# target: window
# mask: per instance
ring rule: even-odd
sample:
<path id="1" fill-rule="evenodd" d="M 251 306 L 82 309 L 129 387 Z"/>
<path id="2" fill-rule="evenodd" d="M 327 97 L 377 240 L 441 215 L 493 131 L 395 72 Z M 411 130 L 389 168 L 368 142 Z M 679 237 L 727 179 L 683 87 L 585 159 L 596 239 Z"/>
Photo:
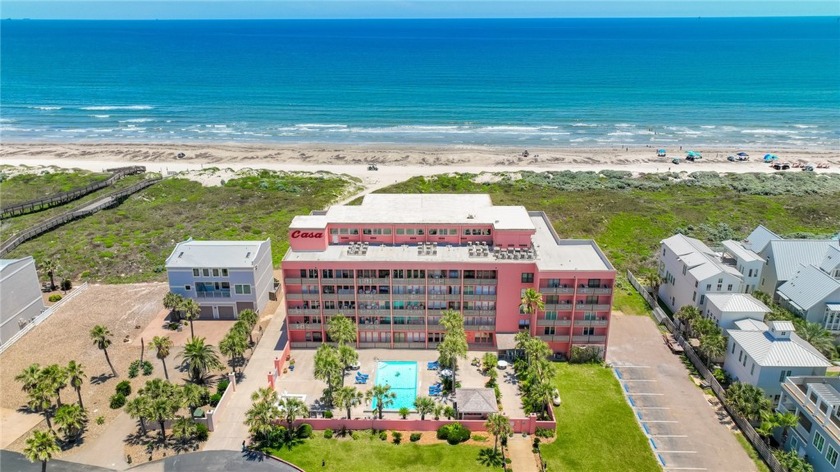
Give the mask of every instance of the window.
<path id="1" fill-rule="evenodd" d="M 750 374 L 751 376 L 754 375 L 755 367 L 755 363 L 753 363 L 751 367 L 751 371 Z"/>
<path id="2" fill-rule="evenodd" d="M 828 449 L 826 454 L 826 458 L 828 461 L 832 466 L 836 466 L 838 458 L 838 452 L 830 445 L 829 444 Z"/>
<path id="3" fill-rule="evenodd" d="M 219 269 L 212 269 L 213 276 L 215 277 L 219 277 L 220 273 Z"/>
<path id="4" fill-rule="evenodd" d="M 734 354 L 736 346 L 737 345 L 733 343 L 731 353 Z"/>
<path id="5" fill-rule="evenodd" d="M 683 275 L 686 275 L 687 270 L 687 266 L 684 264 L 682 272 Z"/>
<path id="6" fill-rule="evenodd" d="M 732 284 L 728 284 L 727 291 L 731 292 L 732 291 L 733 285 Z"/>
<path id="7" fill-rule="evenodd" d="M 555 333 L 556 328 L 551 326 L 549 327 L 545 327 L 544 330 L 544 335 L 554 335 Z"/>
<path id="8" fill-rule="evenodd" d="M 824 448 L 825 440 L 823 436 L 818 432 L 815 432 L 815 435 L 813 440 L 813 444 L 818 451 L 822 452 Z"/>
<path id="9" fill-rule="evenodd" d="M 251 286 L 247 284 L 236 284 L 235 287 L 235 293 L 238 294 L 251 294 Z"/>
<path id="10" fill-rule="evenodd" d="M 697 288 L 699 283 L 698 281 L 695 281 L 695 288 Z"/>
<path id="11" fill-rule="evenodd" d="M 199 269 L 192 269 L 193 275 L 194 277 L 198 277 L 200 274 L 200 273 Z"/>
<path id="12" fill-rule="evenodd" d="M 202 273 L 204 277 L 209 277 L 210 274 L 209 269 L 202 269 Z"/>
<path id="13" fill-rule="evenodd" d="M 228 274 L 228 269 L 221 269 L 221 275 L 224 277 L 228 277 L 229 273 Z"/>
<path id="14" fill-rule="evenodd" d="M 701 295 L 699 303 L 702 305 L 703 304 L 705 299 L 705 295 Z"/>
<path id="15" fill-rule="evenodd" d="M 693 302 L 696 301 L 696 294 L 697 296 L 696 290 L 693 294 L 692 299 Z"/>
<path id="16" fill-rule="evenodd" d="M 710 291 L 711 289 L 711 284 L 707 284 L 706 287 L 706 291 Z"/>
<path id="17" fill-rule="evenodd" d="M 400 228 L 396 229 L 396 234 L 399 235 L 403 235 L 405 234 L 405 230 L 403 228 Z"/>
<path id="18" fill-rule="evenodd" d="M 789 370 L 784 370 L 780 373 L 779 382 L 784 382 L 784 381 L 786 377 L 791 375 L 793 371 Z"/>
<path id="19" fill-rule="evenodd" d="M 330 234 L 333 235 L 337 235 L 338 233 L 338 229 L 336 228 L 331 228 L 330 230 Z"/>
<path id="20" fill-rule="evenodd" d="M 741 349 L 739 352 L 739 358 L 738 362 L 740 363 L 743 359 L 743 352 Z"/>
<path id="21" fill-rule="evenodd" d="M 521 282 L 524 283 L 533 283 L 534 279 L 534 273 L 522 273 L 521 276 Z"/>
<path id="22" fill-rule="evenodd" d="M 372 234 L 372 230 L 367 228 L 364 228 L 362 232 L 363 235 L 370 235 Z"/>
<path id="23" fill-rule="evenodd" d="M 185 287 L 184 287 L 186 291 L 191 291 L 191 286 L 189 285 L 185 285 Z"/>
<path id="24" fill-rule="evenodd" d="M 583 329 L 583 333 L 581 333 L 585 336 L 590 336 L 595 334 L 594 329 L 593 327 L 586 327 L 584 328 Z"/>

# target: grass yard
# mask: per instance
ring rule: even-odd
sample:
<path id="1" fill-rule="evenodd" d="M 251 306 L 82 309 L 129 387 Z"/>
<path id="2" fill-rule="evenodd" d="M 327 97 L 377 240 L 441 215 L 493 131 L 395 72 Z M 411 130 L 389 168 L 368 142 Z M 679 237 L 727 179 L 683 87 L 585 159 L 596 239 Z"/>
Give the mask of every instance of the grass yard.
<path id="1" fill-rule="evenodd" d="M 358 440 L 348 439 L 323 439 L 321 432 L 316 432 L 314 437 L 306 440 L 301 444 L 289 449 L 272 450 L 271 454 L 284 459 L 308 471 L 362 472 L 381 471 L 419 472 L 436 471 L 453 471 L 466 472 L 491 470 L 477 462 L 478 453 L 483 447 L 461 444 L 453 446 L 447 444 L 421 445 L 408 442 L 408 435 L 404 433 L 403 442 L 398 445 L 371 437 L 367 432 L 361 432 Z M 326 461 L 326 465 L 322 467 L 322 460 Z"/>
<path id="2" fill-rule="evenodd" d="M 263 171 L 252 175 L 228 180 L 223 186 L 205 187 L 197 182 L 180 178 L 166 179 L 132 196 L 119 206 L 70 223 L 23 244 L 10 253 L 9 257 L 34 256 L 38 262 L 50 257 L 59 263 L 59 276 L 108 283 L 127 283 L 165 280 L 164 262 L 176 243 L 191 237 L 195 239 L 272 239 L 273 264 L 278 265 L 288 247 L 287 234 L 288 226 L 294 216 L 322 208 L 356 187 L 350 180 L 332 174 L 305 176 Z"/>
<path id="3" fill-rule="evenodd" d="M 558 373 L 555 382 L 561 394 L 562 404 L 554 409 L 557 422 L 557 438 L 553 443 L 542 445 L 541 450 L 550 471 L 598 472 L 615 470 L 639 472 L 644 471 L 657 472 L 661 469 L 652 452 L 649 444 L 634 418 L 633 413 L 623 396 L 620 386 L 610 370 L 599 365 L 557 363 Z"/>
<path id="4" fill-rule="evenodd" d="M 40 198 L 86 186 L 93 183 L 107 179 L 111 175 L 107 173 L 95 173 L 81 170 L 71 171 L 62 171 L 43 170 L 27 172 L 27 169 L 8 166 L 1 166 L 0 171 L 0 197 L 4 206 L 8 206 L 23 202 Z M 15 174 L 10 177 L 4 178 L 7 174 Z"/>

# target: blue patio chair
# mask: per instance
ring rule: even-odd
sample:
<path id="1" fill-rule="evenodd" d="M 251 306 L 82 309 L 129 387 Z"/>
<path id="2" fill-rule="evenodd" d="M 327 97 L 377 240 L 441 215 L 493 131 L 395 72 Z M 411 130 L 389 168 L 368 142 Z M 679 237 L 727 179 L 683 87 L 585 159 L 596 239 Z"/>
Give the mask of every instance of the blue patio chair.
<path id="1" fill-rule="evenodd" d="M 368 379 L 366 378 L 361 378 L 357 377 L 355 380 L 355 383 L 358 384 L 366 384 L 366 383 Z"/>

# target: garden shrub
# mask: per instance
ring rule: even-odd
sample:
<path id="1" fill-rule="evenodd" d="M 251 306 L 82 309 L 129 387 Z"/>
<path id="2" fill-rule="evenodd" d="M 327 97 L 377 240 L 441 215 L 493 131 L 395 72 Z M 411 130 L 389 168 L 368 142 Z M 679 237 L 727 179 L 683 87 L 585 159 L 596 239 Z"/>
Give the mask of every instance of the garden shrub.
<path id="1" fill-rule="evenodd" d="M 138 376 L 141 365 L 138 359 L 137 361 L 133 361 L 130 365 L 128 369 L 128 374 L 129 378 L 134 378 Z"/>
<path id="2" fill-rule="evenodd" d="M 387 440 L 388 435 L 386 431 L 381 431 L 379 434 L 379 438 L 384 441 Z"/>
<path id="3" fill-rule="evenodd" d="M 332 439 L 334 434 L 333 430 L 328 428 L 329 429 L 324 430 L 323 435 L 324 439 Z"/>
<path id="4" fill-rule="evenodd" d="M 207 440 L 209 436 L 209 430 L 207 426 L 201 423 L 196 423 L 196 427 L 195 438 L 197 441 L 202 442 Z"/>
<path id="5" fill-rule="evenodd" d="M 393 443 L 396 444 L 400 444 L 402 439 L 402 433 L 398 431 L 394 431 L 396 432 L 392 432 Z"/>
<path id="6" fill-rule="evenodd" d="M 50 303 L 51 302 L 57 302 L 61 300 L 62 298 L 63 297 L 59 294 L 52 294 L 54 295 L 50 295 L 48 299 Z"/>
<path id="7" fill-rule="evenodd" d="M 121 408 L 125 405 L 126 401 L 126 397 L 119 393 L 117 393 L 110 397 L 110 409 L 117 409 Z"/>
<path id="8" fill-rule="evenodd" d="M 572 349 L 571 356 L 569 360 L 570 363 L 597 363 L 602 360 L 601 355 L 602 352 L 600 348 L 593 346 L 587 346 L 583 347 L 575 346 Z"/>
<path id="9" fill-rule="evenodd" d="M 461 424 L 457 422 L 452 423 L 440 427 L 437 432 L 437 439 L 446 440 L 449 444 L 454 445 L 468 440 L 471 436 L 471 432 Z"/>
<path id="10" fill-rule="evenodd" d="M 223 394 L 229 385 L 229 381 L 227 378 L 223 378 L 225 379 L 220 380 L 217 385 L 217 393 L 222 394 Z"/>
<path id="11" fill-rule="evenodd" d="M 221 394 L 217 393 L 216 393 L 210 396 L 210 398 L 209 403 L 211 407 L 216 407 L 220 401 L 222 396 Z"/>
<path id="12" fill-rule="evenodd" d="M 66 291 L 71 290 L 72 286 L 72 284 L 71 280 L 67 279 L 63 279 L 60 284 L 62 290 Z"/>
<path id="13" fill-rule="evenodd" d="M 401 407 L 399 410 L 399 414 L 402 419 L 406 419 L 410 412 L 409 408 L 405 407 Z"/>
<path id="14" fill-rule="evenodd" d="M 142 364 L 142 371 L 144 376 L 148 376 L 152 374 L 154 368 L 152 363 L 148 361 L 143 361 Z"/>
<path id="15" fill-rule="evenodd" d="M 298 427 L 297 433 L 297 437 L 305 439 L 311 437 L 312 433 L 312 427 L 310 424 L 304 423 Z"/>
<path id="16" fill-rule="evenodd" d="M 354 431 L 354 432 L 351 433 L 351 438 L 354 440 L 358 440 L 360 436 L 359 435 L 358 433 Z"/>
<path id="17" fill-rule="evenodd" d="M 473 441 L 482 442 L 486 441 L 488 438 L 488 436 L 480 434 L 473 434 L 472 433 L 471 438 Z"/>
<path id="18" fill-rule="evenodd" d="M 330 419 L 333 418 L 333 414 L 331 410 L 327 410 L 325 411 L 324 412 L 324 418 Z"/>
<path id="19" fill-rule="evenodd" d="M 115 388 L 116 393 L 120 394 L 126 397 L 130 395 L 132 391 L 130 381 L 125 380 L 118 383 Z"/>
<path id="20" fill-rule="evenodd" d="M 412 442 L 416 442 L 420 440 L 422 435 L 420 434 L 422 433 L 412 433 L 410 436 L 410 441 Z"/>
<path id="21" fill-rule="evenodd" d="M 554 429 L 546 428 L 536 428 L 535 435 L 542 438 L 551 438 L 555 436 L 555 431 Z"/>

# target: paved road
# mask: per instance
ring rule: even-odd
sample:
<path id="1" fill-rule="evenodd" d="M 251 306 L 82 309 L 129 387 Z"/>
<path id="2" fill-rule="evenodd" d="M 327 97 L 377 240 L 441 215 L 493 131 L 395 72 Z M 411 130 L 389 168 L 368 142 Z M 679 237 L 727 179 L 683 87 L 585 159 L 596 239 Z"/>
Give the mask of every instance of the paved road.
<path id="1" fill-rule="evenodd" d="M 719 472 L 739 472 L 756 471 L 755 465 L 738 442 L 733 433 L 716 414 L 703 393 L 690 379 L 687 370 L 677 355 L 672 354 L 665 345 L 661 334 L 650 317 L 616 315 L 612 320 L 608 361 L 617 371 L 626 394 L 641 424 L 665 470 L 705 470 Z"/>
<path id="2" fill-rule="evenodd" d="M 21 454 L 16 452 L 0 450 L 0 471 L 7 472 L 41 472 L 41 462 L 32 463 Z M 108 469 L 59 460 L 53 460 L 48 463 L 47 470 L 51 472 L 113 472 Z"/>
<path id="3" fill-rule="evenodd" d="M 514 472 L 538 472 L 537 463 L 534 453 L 532 451 L 533 442 L 532 438 L 519 435 L 515 435 L 507 439 L 507 448 L 508 456 L 511 460 L 511 467 Z"/>
<path id="4" fill-rule="evenodd" d="M 248 453 L 224 451 L 209 451 L 178 455 L 152 463 L 141 465 L 130 470 L 140 472 L 212 472 L 235 471 L 264 472 L 297 472 L 297 469 L 275 460 L 268 458 L 264 458 L 260 453 Z"/>
<path id="5" fill-rule="evenodd" d="M 123 470 L 129 468 L 129 464 L 125 460 L 124 448 L 125 444 L 125 438 L 137 430 L 137 420 L 132 419 L 128 414 L 123 411 L 110 423 L 103 433 L 98 436 L 92 443 L 86 445 L 78 451 L 65 457 L 70 461 L 118 470 Z"/>
<path id="6" fill-rule="evenodd" d="M 243 423 L 246 411 L 250 408 L 252 403 L 250 399 L 251 394 L 259 388 L 267 386 L 267 374 L 273 367 L 273 361 L 282 352 L 277 345 L 285 316 L 285 309 L 281 304 L 266 327 L 265 333 L 256 348 L 245 370 L 244 377 L 241 382 L 236 385 L 236 390 L 226 406 L 219 415 L 214 418 L 214 431 L 204 447 L 204 451 L 223 450 L 241 451 L 242 442 L 248 437 L 248 429 Z"/>

